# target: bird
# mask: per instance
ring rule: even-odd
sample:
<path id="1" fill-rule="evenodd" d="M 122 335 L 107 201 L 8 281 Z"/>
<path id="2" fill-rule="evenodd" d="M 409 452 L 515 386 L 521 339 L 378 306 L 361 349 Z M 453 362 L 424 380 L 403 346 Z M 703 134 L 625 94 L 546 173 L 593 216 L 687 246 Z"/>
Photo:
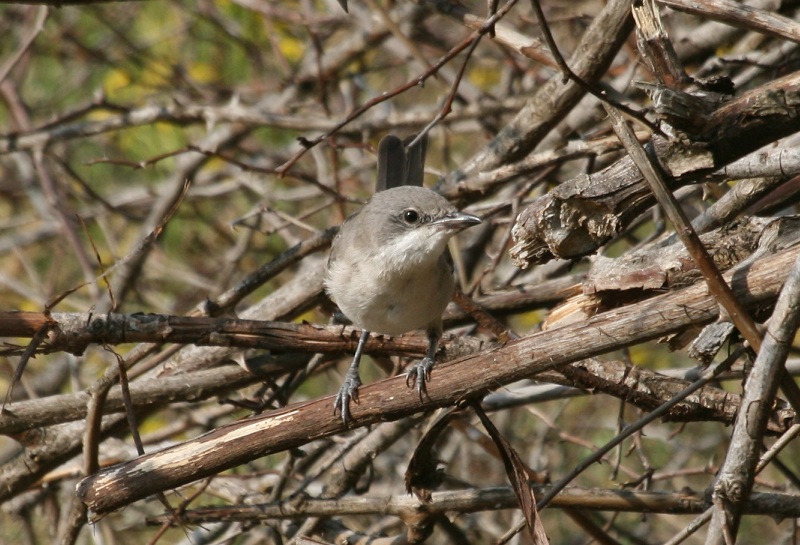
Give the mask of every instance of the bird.
<path id="1" fill-rule="evenodd" d="M 430 377 L 442 332 L 442 313 L 451 299 L 455 285 L 452 260 L 447 247 L 448 241 L 458 232 L 483 222 L 478 216 L 460 211 L 439 193 L 421 186 L 426 142 L 424 136 L 406 150 L 413 137 L 404 142 L 389 134 L 380 142 L 378 161 L 378 190 L 364 206 L 346 219 L 333 241 L 324 282 L 325 291 L 346 317 L 362 331 L 354 357 L 334 402 L 334 413 L 339 412 L 345 425 L 350 422 L 350 402 L 358 403 L 358 387 L 362 384 L 358 369 L 364 346 L 371 332 L 393 336 L 424 328 L 429 342 L 426 356 L 407 372 L 407 383 L 423 395 Z"/>

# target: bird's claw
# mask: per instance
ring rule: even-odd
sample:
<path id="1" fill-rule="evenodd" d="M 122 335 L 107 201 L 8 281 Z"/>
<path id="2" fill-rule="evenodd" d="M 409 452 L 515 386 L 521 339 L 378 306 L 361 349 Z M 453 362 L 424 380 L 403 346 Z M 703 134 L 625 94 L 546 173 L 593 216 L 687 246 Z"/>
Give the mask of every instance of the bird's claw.
<path id="1" fill-rule="evenodd" d="M 362 384 L 359 376 L 348 374 L 345 378 L 341 387 L 334 401 L 334 414 L 339 413 L 346 428 L 350 420 L 350 412 L 349 407 L 351 399 L 355 404 L 359 404 L 358 387 Z"/>
<path id="2" fill-rule="evenodd" d="M 431 371 L 434 365 L 434 361 L 430 358 L 426 357 L 415 365 L 407 372 L 406 379 L 406 385 L 409 387 L 414 387 L 419 393 L 421 397 L 426 394 L 426 382 L 430 381 L 431 377 Z"/>

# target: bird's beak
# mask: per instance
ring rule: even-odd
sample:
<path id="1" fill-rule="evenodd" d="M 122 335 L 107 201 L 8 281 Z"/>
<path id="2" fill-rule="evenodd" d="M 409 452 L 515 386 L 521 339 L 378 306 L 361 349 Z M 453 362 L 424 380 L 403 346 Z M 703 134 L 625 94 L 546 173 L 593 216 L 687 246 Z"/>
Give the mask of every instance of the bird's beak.
<path id="1" fill-rule="evenodd" d="M 443 217 L 433 221 L 429 224 L 446 230 L 459 231 L 478 224 L 482 223 L 482 219 L 474 215 L 463 212 L 452 212 Z"/>

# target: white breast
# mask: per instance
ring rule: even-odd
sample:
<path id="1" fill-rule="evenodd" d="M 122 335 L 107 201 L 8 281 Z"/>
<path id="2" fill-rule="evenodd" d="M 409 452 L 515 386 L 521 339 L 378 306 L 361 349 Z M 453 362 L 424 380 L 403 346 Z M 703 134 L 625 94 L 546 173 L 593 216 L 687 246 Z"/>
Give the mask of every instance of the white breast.
<path id="1" fill-rule="evenodd" d="M 377 254 L 369 261 L 353 267 L 347 267 L 337 260 L 330 269 L 327 284 L 329 293 L 345 315 L 358 327 L 377 333 L 395 335 L 426 327 L 440 317 L 451 298 L 454 285 L 452 272 L 445 266 L 441 254 L 434 260 L 430 259 L 420 260 L 420 256 L 400 258 L 407 253 L 392 252 L 388 250 Z M 387 253 L 395 257 L 394 261 L 386 258 Z M 341 289 L 331 290 L 331 286 L 336 286 Z"/>

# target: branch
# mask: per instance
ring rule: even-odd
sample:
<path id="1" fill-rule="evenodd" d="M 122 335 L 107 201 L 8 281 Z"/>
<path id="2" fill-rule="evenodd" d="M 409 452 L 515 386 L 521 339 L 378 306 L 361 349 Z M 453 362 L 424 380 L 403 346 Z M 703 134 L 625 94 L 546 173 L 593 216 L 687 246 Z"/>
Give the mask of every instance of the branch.
<path id="1" fill-rule="evenodd" d="M 710 545 L 726 543 L 725 535 L 729 533 L 735 537 L 738 529 L 744 503 L 749 496 L 753 486 L 754 477 L 770 407 L 781 379 L 785 374 L 785 362 L 800 323 L 800 257 L 792 267 L 769 323 L 762 348 L 745 383 L 742 406 L 744 410 L 740 412 L 735 425 L 725 461 L 713 486 L 713 498 L 714 508 L 706 543 Z"/>
<path id="2" fill-rule="evenodd" d="M 364 496 L 329 499 L 305 498 L 301 501 L 291 500 L 266 504 L 207 507 L 185 512 L 181 521 L 189 524 L 265 520 L 300 519 L 308 517 L 342 516 L 393 515 L 403 519 L 410 517 L 422 510 L 429 514 L 463 513 L 517 508 L 518 504 L 511 488 L 498 486 L 476 489 L 433 492 L 430 501 L 423 502 L 412 495 L 392 496 Z M 564 490 L 548 507 L 640 513 L 695 514 L 704 511 L 707 501 L 702 494 L 690 492 L 668 492 L 609 489 L 586 489 L 575 487 Z M 770 493 L 755 494 L 746 505 L 748 514 L 771 514 L 794 518 L 800 513 L 800 503 L 797 495 Z M 530 483 L 531 487 L 537 497 L 545 495 L 551 487 Z M 171 514 L 149 517 L 148 523 L 161 523 L 170 521 Z M 779 504 L 779 511 L 773 510 Z"/>
<path id="3" fill-rule="evenodd" d="M 539 198 L 519 214 L 512 232 L 515 243 L 511 250 L 512 259 L 519 266 L 524 267 L 556 258 L 573 259 L 594 253 L 601 246 L 626 229 L 640 213 L 655 203 L 652 192 L 631 158 L 626 156 L 597 173 L 578 176 L 560 185 L 544 196 Z M 646 147 L 648 153 L 655 155 L 662 168 L 673 177 L 671 188 L 695 182 L 711 169 L 716 169 L 765 145 L 800 130 L 800 73 L 795 73 L 768 83 L 731 100 L 709 114 L 702 130 L 689 142 L 684 139 L 665 139 L 656 135 Z"/>
<path id="4" fill-rule="evenodd" d="M 689 288 L 597 315 L 585 321 L 537 333 L 481 354 L 445 363 L 437 367 L 424 400 L 405 386 L 405 376 L 398 376 L 362 387 L 359 392 L 360 404 L 353 407 L 351 427 L 362 426 L 456 404 L 511 382 L 588 357 L 655 338 L 693 324 L 709 323 L 718 316 L 719 308 L 715 299 L 707 293 L 705 285 L 696 285 Z M 329 396 L 225 425 L 193 440 L 103 470 L 81 481 L 78 487 L 79 497 L 97 514 L 106 513 L 157 492 L 176 487 L 236 466 L 258 457 L 296 447 L 313 440 L 344 432 L 342 421 L 334 416 Z M 783 283 L 788 266 L 796 257 L 800 249 L 794 248 L 756 262 L 751 267 L 728 275 L 727 280 L 742 304 L 751 305 L 774 297 Z"/>

